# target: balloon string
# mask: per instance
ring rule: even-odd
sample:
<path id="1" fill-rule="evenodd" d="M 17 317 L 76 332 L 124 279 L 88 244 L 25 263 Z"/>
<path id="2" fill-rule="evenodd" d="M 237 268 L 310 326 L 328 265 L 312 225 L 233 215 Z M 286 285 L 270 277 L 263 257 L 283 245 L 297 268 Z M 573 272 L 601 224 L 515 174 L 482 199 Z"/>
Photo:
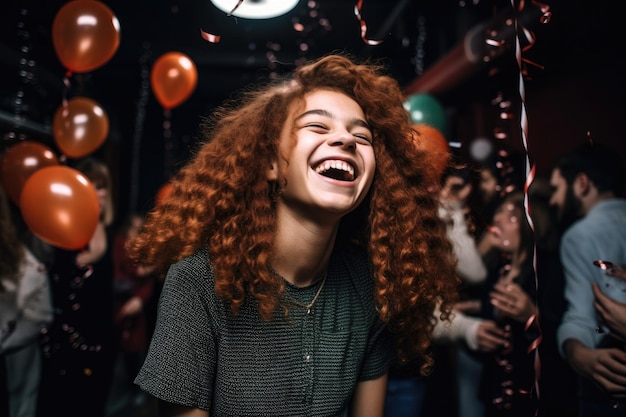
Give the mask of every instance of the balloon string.
<path id="1" fill-rule="evenodd" d="M 64 88 L 62 92 L 61 107 L 61 117 L 64 129 L 69 131 L 70 127 L 71 121 L 69 117 L 69 101 L 68 97 L 71 89 L 71 82 L 70 80 L 73 74 L 71 70 L 69 70 L 64 74 L 63 80 Z M 60 163 L 67 163 L 67 157 L 64 153 L 60 153 L 59 158 Z"/>
<path id="2" fill-rule="evenodd" d="M 132 145 L 130 171 L 129 211 L 134 213 L 137 209 L 137 205 L 140 185 L 141 159 L 141 144 L 144 133 L 144 127 L 146 116 L 146 110 L 150 94 L 150 69 L 149 60 L 152 53 L 151 48 L 149 43 L 144 43 L 144 51 L 140 59 L 141 68 L 140 75 L 142 80 L 139 91 L 138 98 L 136 102 L 136 110 L 134 124 L 134 130 L 131 145 Z"/>
<path id="3" fill-rule="evenodd" d="M 64 107 L 67 107 L 68 101 L 68 97 L 71 86 L 70 78 L 72 77 L 72 73 L 71 71 L 67 71 L 64 76 L 63 79 L 64 88 L 62 96 L 62 103 Z"/>
<path id="4" fill-rule="evenodd" d="M 173 174 L 173 169 L 175 164 L 174 151 L 175 144 L 172 137 L 171 122 L 171 110 L 164 107 L 163 116 L 164 114 L 163 130 L 164 146 L 165 150 L 164 155 L 164 164 L 165 178 L 169 179 Z"/>

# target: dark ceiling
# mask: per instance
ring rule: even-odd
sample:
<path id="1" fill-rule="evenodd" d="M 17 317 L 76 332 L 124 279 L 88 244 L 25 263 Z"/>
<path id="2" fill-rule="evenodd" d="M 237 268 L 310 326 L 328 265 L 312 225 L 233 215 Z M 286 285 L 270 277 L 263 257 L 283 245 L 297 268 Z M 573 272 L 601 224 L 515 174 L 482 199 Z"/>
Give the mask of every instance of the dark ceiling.
<path id="1" fill-rule="evenodd" d="M 71 75 L 69 89 L 63 82 L 64 69 L 52 47 L 51 25 L 64 0 L 15 0 L 2 2 L 0 13 L 0 57 L 3 69 L 0 91 L 3 95 L 0 109 L 8 114 L 15 113 L 15 94 L 23 89 L 25 107 L 18 110 L 28 119 L 45 125 L 64 95 L 88 95 L 113 113 L 137 100 L 142 88 L 142 69 L 148 68 L 164 52 L 177 51 L 189 55 L 198 67 L 198 84 L 192 96 L 181 108 L 199 113 L 207 111 L 247 84 L 266 78 L 271 74 L 289 71 L 303 58 L 314 58 L 333 51 L 345 51 L 360 57 L 382 58 L 402 85 L 407 85 L 458 44 L 475 25 L 489 20 L 497 13 L 511 7 L 509 1 L 497 0 L 466 2 L 454 0 L 365 0 L 361 2 L 361 16 L 368 26 L 367 38 L 384 41 L 378 46 L 367 45 L 361 38 L 359 22 L 354 13 L 358 0 L 301 0 L 297 8 L 282 17 L 258 21 L 232 17 L 214 7 L 209 0 L 105 0 L 120 22 L 120 47 L 110 61 L 92 72 Z M 592 48 L 597 51 L 611 49 L 612 38 L 602 34 L 618 33 L 609 27 L 616 19 L 611 14 L 608 1 L 590 3 L 574 0 L 547 1 L 555 14 L 548 26 L 532 21 L 532 29 L 538 32 L 536 49 L 539 64 L 548 66 L 548 72 L 577 58 L 577 65 L 587 65 L 585 54 Z M 26 86 L 20 59 L 30 60 L 34 66 L 25 68 L 35 77 Z M 222 36 L 219 43 L 206 42 L 200 35 L 201 30 Z M 296 22 L 305 26 L 302 33 L 293 29 Z M 538 8 L 528 1 L 527 8 Z"/>
<path id="2" fill-rule="evenodd" d="M 50 131 L 51 120 L 64 97 L 87 96 L 99 103 L 107 112 L 111 125 L 104 156 L 124 166 L 142 164 L 141 172 L 156 164 L 153 187 L 169 175 L 173 165 L 185 158 L 194 138 L 199 120 L 227 98 L 248 85 L 291 70 L 302 59 L 314 58 L 335 51 L 347 52 L 357 57 L 381 59 L 404 88 L 429 73 L 437 62 L 450 54 L 477 25 L 487 23 L 512 7 L 510 0 L 465 0 L 301 0 L 293 11 L 281 17 L 258 21 L 232 17 L 214 7 L 209 0 L 104 0 L 120 22 L 120 46 L 111 60 L 91 72 L 71 74 L 64 82 L 66 70 L 57 57 L 52 44 L 51 27 L 56 13 L 67 2 L 59 0 L 13 0 L 0 2 L 0 123 L 4 136 L 0 144 L 0 151 L 15 141 L 15 133 L 55 146 Z M 620 42 L 623 24 L 611 1 L 546 0 L 542 3 L 526 1 L 525 8 L 537 10 L 545 3 L 553 14 L 551 21 L 543 26 L 535 16 L 526 24 L 536 37 L 535 45 L 526 52 L 529 88 L 540 88 L 564 77 L 584 73 L 594 66 L 623 66 L 624 49 Z M 152 64 L 161 54 L 172 51 L 186 53 L 198 68 L 198 84 L 190 98 L 170 113 L 172 138 L 164 141 L 164 113 L 151 91 L 148 76 Z M 453 107 L 461 101 L 479 97 L 488 90 L 489 68 L 476 65 L 464 78 L 451 81 L 438 94 L 445 106 Z M 357 4 L 361 5 L 360 13 L 368 28 L 367 39 L 384 41 L 378 46 L 368 45 L 361 38 L 360 23 L 355 14 Z M 221 36 L 221 42 L 209 43 L 200 36 L 201 30 Z M 294 30 L 295 22 L 306 28 L 301 32 Z M 510 53 L 507 58 L 515 64 Z"/>
<path id="3" fill-rule="evenodd" d="M 120 22 L 120 47 L 111 60 L 98 69 L 83 74 L 72 74 L 69 93 L 63 82 L 64 68 L 56 56 L 52 46 L 51 27 L 56 13 L 65 2 L 56 0 L 20 0 L 2 3 L 0 52 L 6 72 L 2 87 L 4 98 L 2 109 L 10 113 L 14 105 L 11 98 L 22 79 L 19 75 L 21 57 L 34 61 L 35 92 L 29 94 L 36 102 L 29 110 L 34 120 L 44 123 L 47 116 L 58 104 L 62 95 L 88 95 L 105 106 L 115 108 L 136 100 L 141 88 L 142 64 L 149 66 L 163 53 L 173 51 L 186 53 L 198 67 L 198 84 L 186 107 L 210 109 L 247 84 L 266 78 L 272 73 L 289 72 L 300 59 L 316 57 L 334 51 L 345 51 L 358 56 L 384 57 L 390 64 L 392 73 L 403 83 L 416 76 L 416 43 L 420 30 L 428 35 L 428 41 L 422 44 L 426 52 L 421 65 L 431 63 L 459 39 L 456 4 L 450 1 L 422 2 L 407 0 L 366 0 L 362 2 L 361 16 L 368 26 L 367 38 L 385 41 L 377 46 L 369 46 L 361 39 L 359 21 L 355 15 L 356 0 L 302 0 L 292 12 L 277 18 L 259 21 L 232 17 L 214 7 L 209 1 L 135 0 L 105 0 Z M 200 36 L 201 30 L 221 36 L 221 42 L 209 43 Z M 485 15 L 485 8 L 473 6 L 466 9 L 469 19 L 474 20 L 471 14 Z M 301 32 L 294 30 L 295 22 L 303 24 L 305 30 Z M 27 54 L 19 50 L 26 46 L 30 47 Z M 27 33 L 30 39 L 23 39 L 22 33 Z M 420 15 L 424 20 L 418 28 Z"/>

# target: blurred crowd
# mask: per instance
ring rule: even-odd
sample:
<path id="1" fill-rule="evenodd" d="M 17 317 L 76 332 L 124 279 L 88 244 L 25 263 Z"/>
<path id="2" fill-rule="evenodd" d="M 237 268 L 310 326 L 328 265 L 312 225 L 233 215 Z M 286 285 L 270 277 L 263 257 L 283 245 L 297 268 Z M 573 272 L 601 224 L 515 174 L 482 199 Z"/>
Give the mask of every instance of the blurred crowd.
<path id="1" fill-rule="evenodd" d="M 626 416 L 626 351 L 626 273 L 626 207 L 623 164 L 612 150 L 598 144 L 586 144 L 557 158 L 548 178 L 530 178 L 525 154 L 501 147 L 479 162 L 465 160 L 454 153 L 440 180 L 440 215 L 448 227 L 462 284 L 452 321 L 439 321 L 432 336 L 432 352 L 436 363 L 430 375 L 420 375 L 418 363 L 394 367 L 389 376 L 385 417 L 449 416 L 454 417 L 510 416 Z M 111 398 L 123 391 L 124 406 L 141 408 L 148 399 L 133 382 L 143 362 L 154 328 L 161 281 L 149 268 L 133 264 L 126 255 L 125 242 L 137 233 L 145 219 L 142 213 L 131 213 L 124 219 L 115 219 L 109 168 L 97 159 L 85 158 L 76 166 L 96 187 L 100 208 L 99 223 L 88 245 L 80 250 L 65 250 L 48 245 L 28 230 L 14 203 L 0 190 L 0 415 L 14 417 L 103 417 L 111 414 Z"/>

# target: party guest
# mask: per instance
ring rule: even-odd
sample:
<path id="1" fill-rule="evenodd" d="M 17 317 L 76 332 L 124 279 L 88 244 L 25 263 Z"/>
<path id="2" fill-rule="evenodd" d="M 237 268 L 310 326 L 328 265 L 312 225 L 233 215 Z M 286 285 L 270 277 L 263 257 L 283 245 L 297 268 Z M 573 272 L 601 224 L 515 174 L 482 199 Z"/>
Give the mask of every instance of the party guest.
<path id="1" fill-rule="evenodd" d="M 39 409 L 39 416 L 90 417 L 103 416 L 113 374 L 116 345 L 114 341 L 113 310 L 113 272 L 109 241 L 110 226 L 113 220 L 112 185 L 108 167 L 103 163 L 92 158 L 85 158 L 75 167 L 95 186 L 98 197 L 100 212 L 98 224 L 87 246 L 82 250 L 73 251 L 57 248 L 50 276 L 55 312 L 54 319 L 43 339 L 44 364 Z"/>
<path id="2" fill-rule="evenodd" d="M 425 186 L 431 169 L 427 153 L 411 145 L 414 135 L 398 83 L 374 65 L 358 64 L 343 56 L 331 55 L 297 68 L 289 79 L 246 94 L 241 101 L 219 108 L 206 133 L 206 142 L 173 181 L 171 194 L 148 215 L 143 232 L 129 245 L 133 259 L 167 272 L 160 300 L 158 321 L 146 361 L 135 382 L 160 400 L 160 413 L 165 416 L 232 416 L 237 415 L 382 417 L 388 368 L 393 358 L 422 360 L 425 367 L 433 365 L 428 349 L 438 303 L 446 318 L 456 295 L 457 280 L 451 246 L 438 213 L 438 193 Z"/>
<path id="3" fill-rule="evenodd" d="M 151 334 L 150 304 L 156 288 L 156 278 L 150 269 L 132 262 L 128 256 L 126 245 L 129 240 L 136 236 L 143 224 L 143 216 L 137 213 L 131 213 L 127 218 L 115 235 L 113 247 L 115 305 L 115 322 L 119 344 L 119 357 L 124 368 L 127 384 L 135 403 L 142 403 L 145 395 L 133 382 L 144 360 Z"/>
<path id="4" fill-rule="evenodd" d="M 0 374 L 0 387 L 7 395 L 0 395 L 0 414 L 9 417 L 35 417 L 41 374 L 41 352 L 39 346 L 39 338 L 42 327 L 50 323 L 52 319 L 52 307 L 46 267 L 20 240 L 19 232 L 15 226 L 15 221 L 12 217 L 7 196 L 4 190 L 0 185 L 0 363 L 0 369 L 5 369 Z"/>
<path id="5" fill-rule="evenodd" d="M 626 201 L 623 197 L 624 187 L 624 163 L 614 150 L 600 143 L 586 143 L 559 157 L 553 167 L 550 182 L 554 191 L 550 202 L 558 207 L 562 221 L 583 216 L 567 228 L 562 238 L 560 254 L 565 273 L 567 309 L 557 333 L 560 352 L 580 376 L 580 416 L 623 416 L 626 411 L 626 354 L 623 343 L 612 336 L 612 332 L 601 323 L 595 307 L 594 284 L 598 286 L 605 295 L 621 303 L 626 302 L 626 286 L 623 281 L 606 275 L 604 271 L 594 265 L 595 260 L 607 260 L 618 266 L 626 265 Z"/>

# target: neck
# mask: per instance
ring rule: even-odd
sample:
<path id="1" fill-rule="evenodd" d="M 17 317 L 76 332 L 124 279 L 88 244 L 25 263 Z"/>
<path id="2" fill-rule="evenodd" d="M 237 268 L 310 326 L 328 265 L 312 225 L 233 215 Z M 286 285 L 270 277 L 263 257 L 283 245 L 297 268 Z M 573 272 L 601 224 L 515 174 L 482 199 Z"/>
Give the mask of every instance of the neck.
<path id="1" fill-rule="evenodd" d="M 270 261 L 273 269 L 291 283 L 298 286 L 306 286 L 316 281 L 326 271 L 328 262 L 334 246 L 338 225 L 322 225 L 313 221 L 305 221 L 301 218 L 296 219 L 290 216 L 279 215 L 276 232 L 273 243 L 273 255 Z"/>
<path id="2" fill-rule="evenodd" d="M 524 262 L 526 261 L 526 252 L 524 251 L 522 252 L 515 252 L 512 256 L 511 263 L 512 267 L 513 267 L 519 270 Z"/>
<path id="3" fill-rule="evenodd" d="M 598 203 L 615 198 L 614 193 L 607 191 L 602 193 L 596 192 L 591 194 L 586 198 L 582 199 L 583 208 L 585 215 L 589 213 L 593 207 L 595 207 Z"/>

